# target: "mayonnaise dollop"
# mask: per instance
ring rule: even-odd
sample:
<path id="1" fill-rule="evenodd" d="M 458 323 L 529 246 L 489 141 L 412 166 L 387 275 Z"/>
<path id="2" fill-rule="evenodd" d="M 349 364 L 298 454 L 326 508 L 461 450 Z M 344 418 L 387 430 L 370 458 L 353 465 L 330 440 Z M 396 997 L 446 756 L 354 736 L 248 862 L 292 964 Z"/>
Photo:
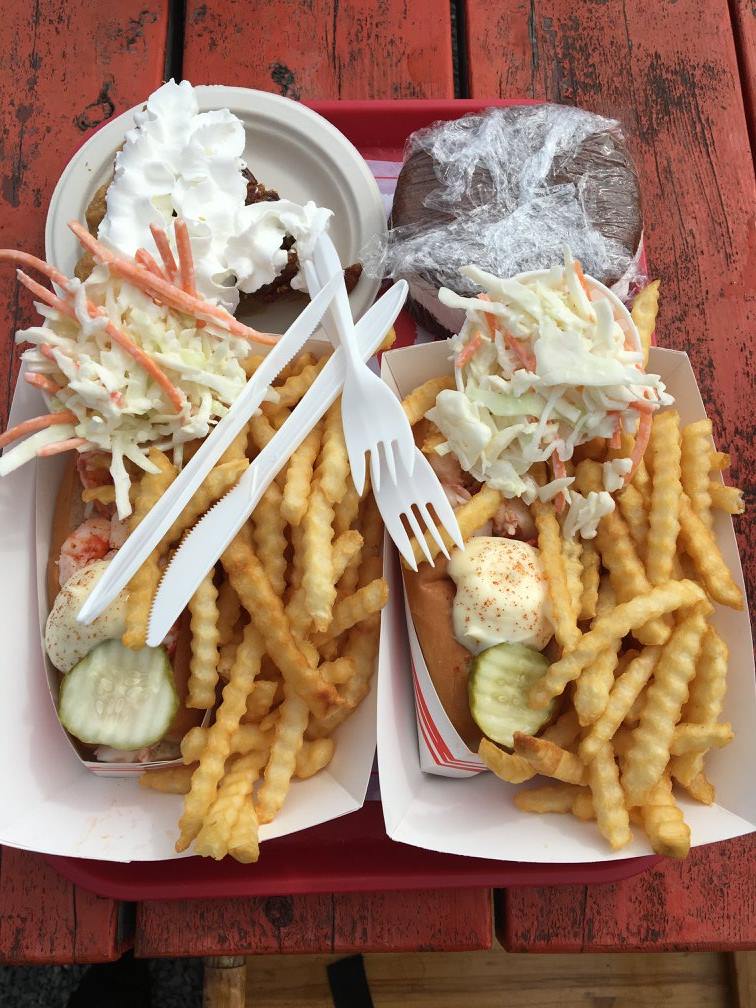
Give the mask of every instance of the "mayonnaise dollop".
<path id="1" fill-rule="evenodd" d="M 122 150 L 116 156 L 114 178 L 106 194 L 107 211 L 97 233 L 100 241 L 131 257 L 142 247 L 160 261 L 150 230 L 151 223 L 166 230 L 173 244 L 172 217 L 177 215 L 185 220 L 190 235 L 198 291 L 233 312 L 239 304 L 239 290 L 251 293 L 275 279 L 287 262 L 287 255 L 279 246 L 287 233 L 297 239 L 300 256 L 327 225 L 331 212 L 308 203 L 305 207 L 286 201 L 245 206 L 247 182 L 244 176 L 245 129 L 241 120 L 227 109 L 200 112 L 195 92 L 189 81 L 168 81 L 148 98 L 145 109 L 135 114 L 135 127 L 127 132 Z M 274 234 L 270 226 L 271 215 L 279 225 Z M 303 288 L 299 276 L 292 285 Z"/>
<path id="2" fill-rule="evenodd" d="M 453 622 L 455 637 L 473 655 L 499 643 L 521 643 L 539 650 L 545 647 L 553 633 L 547 610 L 547 589 L 538 551 L 526 543 L 505 538 L 480 536 L 470 539 L 464 551 L 454 550 L 448 565 L 448 572 L 457 588 L 453 606 Z"/>

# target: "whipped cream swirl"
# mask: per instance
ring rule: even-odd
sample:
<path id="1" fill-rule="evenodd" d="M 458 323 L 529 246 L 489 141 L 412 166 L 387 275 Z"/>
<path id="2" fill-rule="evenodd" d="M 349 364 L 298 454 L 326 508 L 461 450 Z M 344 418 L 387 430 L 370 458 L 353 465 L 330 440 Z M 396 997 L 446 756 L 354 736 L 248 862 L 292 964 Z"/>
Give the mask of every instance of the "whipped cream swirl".
<path id="1" fill-rule="evenodd" d="M 306 256 L 318 234 L 326 229 L 332 212 L 309 203 L 303 207 L 287 200 L 245 206 L 247 182 L 244 176 L 245 131 L 241 120 L 226 109 L 200 112 L 194 89 L 188 81 L 169 81 L 148 97 L 146 108 L 135 114 L 135 127 L 127 132 L 122 150 L 116 155 L 114 179 L 106 193 L 107 210 L 98 232 L 99 240 L 130 257 L 142 246 L 160 261 L 149 225 L 164 228 L 173 243 L 172 216 L 177 215 L 185 219 L 191 240 L 198 291 L 233 312 L 239 304 L 239 290 L 250 293 L 275 279 L 287 263 L 287 252 L 280 247 L 286 234 L 297 239 L 299 255 Z M 291 285 L 303 289 L 300 276 Z"/>

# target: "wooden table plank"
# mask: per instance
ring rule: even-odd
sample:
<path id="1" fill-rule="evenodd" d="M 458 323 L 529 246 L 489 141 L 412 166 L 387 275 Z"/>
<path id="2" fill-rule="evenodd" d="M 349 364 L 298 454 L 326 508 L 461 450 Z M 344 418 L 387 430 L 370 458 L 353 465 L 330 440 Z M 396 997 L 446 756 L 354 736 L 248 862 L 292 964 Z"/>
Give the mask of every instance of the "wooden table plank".
<path id="1" fill-rule="evenodd" d="M 280 93 L 295 99 L 449 97 L 454 95 L 449 3 L 414 3 L 398 0 L 284 0 L 188 0 L 186 16 L 183 75 L 193 83 L 236 84 Z"/>
<path id="2" fill-rule="evenodd" d="M 756 948 L 756 834 L 728 842 L 694 849 L 686 862 L 663 861 L 647 872 L 625 881 L 601 886 L 562 886 L 539 889 L 511 889 L 502 895 L 497 908 L 497 936 L 509 951 L 549 952 L 684 951 L 744 950 Z"/>
<path id="3" fill-rule="evenodd" d="M 666 0 L 654 5 L 653 17 L 646 5 L 613 0 L 577 6 L 570 0 L 498 0 L 495 15 L 488 0 L 466 0 L 469 82 L 472 96 L 528 96 L 577 105 L 621 120 L 629 139 L 641 180 L 648 256 L 652 274 L 661 276 L 663 293 L 657 337 L 662 345 L 688 351 L 713 423 L 717 442 L 733 454 L 733 482 L 748 486 L 754 471 L 754 442 L 744 418 L 751 415 L 753 362 L 753 277 L 756 266 L 756 237 L 751 225 L 755 191 L 736 56 L 726 0 Z M 742 518 L 735 523 L 751 595 L 756 584 L 756 531 Z"/>
<path id="4" fill-rule="evenodd" d="M 4 100 L 0 105 L 0 245 L 43 254 L 44 219 L 49 198 L 58 176 L 74 151 L 100 124 L 144 98 L 163 78 L 168 0 L 123 0 L 117 5 L 98 5 L 79 0 L 38 0 L 33 4 L 6 4 L 0 24 L 0 50 Z M 0 960 L 12 962 L 64 963 L 115 959 L 122 951 L 116 903 L 83 893 L 57 875 L 39 855 L 5 849 L 0 867 Z M 19 298 L 14 272 L 6 266 L 0 273 L 0 421 L 4 428 L 18 365 L 11 334 L 30 320 L 33 315 L 27 297 Z"/>
<path id="5" fill-rule="evenodd" d="M 6 4 L 0 24 L 0 45 L 4 99 L 0 106 L 0 245 L 43 254 L 44 221 L 50 194 L 67 160 L 99 125 L 143 99 L 163 78 L 168 0 L 123 0 L 118 4 L 94 4 L 85 0 L 38 0 L 34 3 Z M 28 297 L 19 295 L 13 270 L 5 266 L 0 272 L 0 388 L 0 424 L 4 426 L 18 366 L 10 335 L 33 318 Z"/>
<path id="6" fill-rule="evenodd" d="M 668 0 L 653 7 L 613 0 L 578 6 L 568 0 L 500 0 L 493 12 L 487 0 L 466 0 L 469 88 L 472 96 L 528 96 L 577 105 L 622 120 L 638 167 L 645 206 L 646 244 L 651 271 L 662 278 L 663 297 L 657 336 L 662 345 L 688 350 L 720 445 L 733 453 L 733 480 L 747 486 L 754 471 L 754 444 L 745 417 L 752 416 L 754 234 L 751 224 L 755 192 L 736 53 L 726 0 Z M 507 911 L 502 933 L 509 948 L 547 951 L 614 948 L 639 949 L 748 947 L 756 941 L 753 877 L 755 841 L 746 839 L 693 852 L 687 865 L 665 864 L 647 876 L 613 886 L 512 891 L 499 901 Z M 736 524 L 750 595 L 756 584 L 756 539 L 752 528 L 741 518 Z M 753 14 L 745 0 L 736 3 L 742 37 L 751 39 L 743 64 L 753 66 Z"/>
<path id="7" fill-rule="evenodd" d="M 733 19 L 734 34 L 739 64 L 744 103 L 750 134 L 752 150 L 756 158 L 756 6 L 752 0 L 733 0 L 730 8 Z"/>
<path id="8" fill-rule="evenodd" d="M 139 956 L 200 955 L 372 951 L 461 950 L 491 948 L 492 935 L 490 892 L 485 889 L 451 891 L 403 892 L 213 900 L 151 901 L 138 905 L 134 953 Z"/>

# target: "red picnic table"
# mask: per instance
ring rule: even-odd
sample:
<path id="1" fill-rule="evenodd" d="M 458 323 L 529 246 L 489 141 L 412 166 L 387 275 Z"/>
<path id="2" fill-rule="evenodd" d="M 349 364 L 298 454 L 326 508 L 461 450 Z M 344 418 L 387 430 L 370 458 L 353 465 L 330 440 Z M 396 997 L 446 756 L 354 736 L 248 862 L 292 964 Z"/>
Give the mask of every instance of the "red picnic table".
<path id="1" fill-rule="evenodd" d="M 756 18 L 748 0 L 664 0 L 652 5 L 612 0 L 575 5 L 567 0 L 456 0 L 455 12 L 445 0 L 216 0 L 123 0 L 94 4 L 80 0 L 41 0 L 6 5 L 0 28 L 0 245 L 42 253 L 45 212 L 55 182 L 72 153 L 103 123 L 144 99 L 167 76 L 271 90 L 296 99 L 363 99 L 531 97 L 578 105 L 622 120 L 640 173 L 650 271 L 663 279 L 659 342 L 689 352 L 719 442 L 733 453 L 733 480 L 743 486 L 755 462 L 749 428 L 753 336 L 747 322 L 756 264 L 752 216 L 755 193 L 749 127 L 754 128 Z M 132 944 L 138 956 L 469 949 L 490 948 L 493 934 L 511 951 L 738 950 L 756 947 L 756 839 L 752 836 L 694 850 L 685 863 L 663 862 L 635 878 L 613 884 L 511 889 L 497 892 L 479 888 L 411 892 L 123 903 L 90 894 L 65 880 L 40 856 L 5 848 L 0 865 L 0 962 L 65 963 L 112 960 Z M 0 275 L 0 324 L 7 335 L 0 345 L 0 424 L 5 422 L 18 367 L 11 334 L 32 319 L 31 305 L 9 269 Z M 756 549 L 742 518 L 738 534 L 749 587 L 755 583 Z"/>

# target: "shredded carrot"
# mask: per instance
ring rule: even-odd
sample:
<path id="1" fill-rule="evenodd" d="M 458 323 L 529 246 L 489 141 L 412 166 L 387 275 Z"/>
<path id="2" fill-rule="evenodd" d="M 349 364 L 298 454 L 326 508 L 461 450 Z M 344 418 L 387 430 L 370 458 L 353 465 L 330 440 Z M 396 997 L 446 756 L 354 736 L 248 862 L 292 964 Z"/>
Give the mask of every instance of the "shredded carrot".
<path id="1" fill-rule="evenodd" d="M 78 423 L 78 418 L 72 411 L 63 411 L 58 413 L 40 415 L 22 422 L 7 430 L 0 437 L 0 449 L 23 436 L 42 430 L 50 426 L 61 424 Z"/>
<path id="2" fill-rule="evenodd" d="M 113 341 L 119 345 L 138 363 L 145 369 L 164 390 L 177 413 L 184 408 L 185 398 L 181 392 L 148 354 L 108 319 L 105 329 Z M 42 260 L 28 254 L 0 248 L 0 261 L 5 260 L 21 262 L 34 268 L 66 290 L 70 282 L 65 276 Z M 71 317 L 75 317 L 73 306 L 59 298 L 52 292 L 38 284 L 19 270 L 19 280 L 41 299 L 51 306 Z M 104 309 L 97 307 L 91 302 L 87 301 L 87 309 L 91 317 L 107 317 Z M 148 275 L 145 270 L 134 264 L 130 264 L 133 271 L 144 276 Z M 44 354 L 54 360 L 52 350 L 40 347 Z"/>
<path id="3" fill-rule="evenodd" d="M 535 367 L 535 358 L 528 350 L 519 343 L 514 336 L 507 331 L 502 329 L 501 331 L 507 348 L 515 354 L 523 368 L 530 371 L 534 371 Z M 497 320 L 496 316 L 490 313 L 483 313 L 488 327 L 491 338 L 494 339 L 497 328 Z M 490 296 L 486 293 L 478 294 L 479 300 L 490 301 Z"/>
<path id="4" fill-rule="evenodd" d="M 582 267 L 582 265 L 579 260 L 573 260 L 575 272 L 584 291 L 590 300 L 591 293 L 591 289 L 587 283 Z"/>
<path id="5" fill-rule="evenodd" d="M 482 345 L 483 340 L 481 331 L 476 329 L 472 336 L 458 353 L 455 359 L 455 367 L 461 368 L 473 358 Z"/>
<path id="6" fill-rule="evenodd" d="M 49 393 L 53 396 L 61 391 L 61 387 L 45 376 L 41 374 L 32 372 L 24 372 L 24 379 L 27 383 Z"/>
<path id="7" fill-rule="evenodd" d="M 165 280 L 165 275 L 159 265 L 146 249 L 140 247 L 135 254 L 135 261 L 155 275 Z"/>
<path id="8" fill-rule="evenodd" d="M 140 268 L 134 263 L 114 253 L 99 242 L 76 221 L 70 221 L 69 226 L 84 248 L 92 253 L 97 260 L 108 265 L 112 271 L 128 280 L 154 298 L 158 298 L 175 309 L 191 316 L 206 319 L 235 335 L 254 342 L 273 345 L 278 339 L 272 335 L 260 332 L 242 324 L 223 308 L 188 294 L 180 288 Z"/>
<path id="9" fill-rule="evenodd" d="M 653 403 L 646 400 L 636 400 L 630 404 L 630 408 L 640 413 L 653 414 L 658 407 L 658 403 Z"/>
<path id="10" fill-rule="evenodd" d="M 153 239 L 163 262 L 166 276 L 169 282 L 173 283 L 176 279 L 178 275 L 178 268 L 165 231 L 151 223 L 150 229 Z"/>
<path id="11" fill-rule="evenodd" d="M 621 448 L 621 421 L 618 416 L 615 421 L 615 429 L 609 441 L 609 448 L 615 450 Z"/>
<path id="12" fill-rule="evenodd" d="M 39 348 L 41 353 L 48 359 L 53 362 L 57 363 L 52 347 L 48 344 L 42 344 Z"/>
<path id="13" fill-rule="evenodd" d="M 639 419 L 639 424 L 632 452 L 630 456 L 631 464 L 630 470 L 625 477 L 625 484 L 629 483 L 642 459 L 649 443 L 652 424 L 652 415 L 649 413 L 641 413 Z"/>
<path id="14" fill-rule="evenodd" d="M 195 270 L 189 234 L 185 221 L 177 218 L 174 224 L 174 230 L 179 260 L 179 270 L 181 287 L 189 295 L 196 296 Z"/>
<path id="15" fill-rule="evenodd" d="M 36 451 L 37 457 L 48 457 L 81 447 L 87 443 L 86 438 L 75 437 L 43 446 Z"/>
<path id="16" fill-rule="evenodd" d="M 564 463 L 560 458 L 556 450 L 554 450 L 550 458 L 554 479 L 561 479 L 566 477 L 566 468 Z M 555 508 L 558 513 L 563 512 L 566 502 L 566 494 L 561 490 L 555 499 Z"/>

